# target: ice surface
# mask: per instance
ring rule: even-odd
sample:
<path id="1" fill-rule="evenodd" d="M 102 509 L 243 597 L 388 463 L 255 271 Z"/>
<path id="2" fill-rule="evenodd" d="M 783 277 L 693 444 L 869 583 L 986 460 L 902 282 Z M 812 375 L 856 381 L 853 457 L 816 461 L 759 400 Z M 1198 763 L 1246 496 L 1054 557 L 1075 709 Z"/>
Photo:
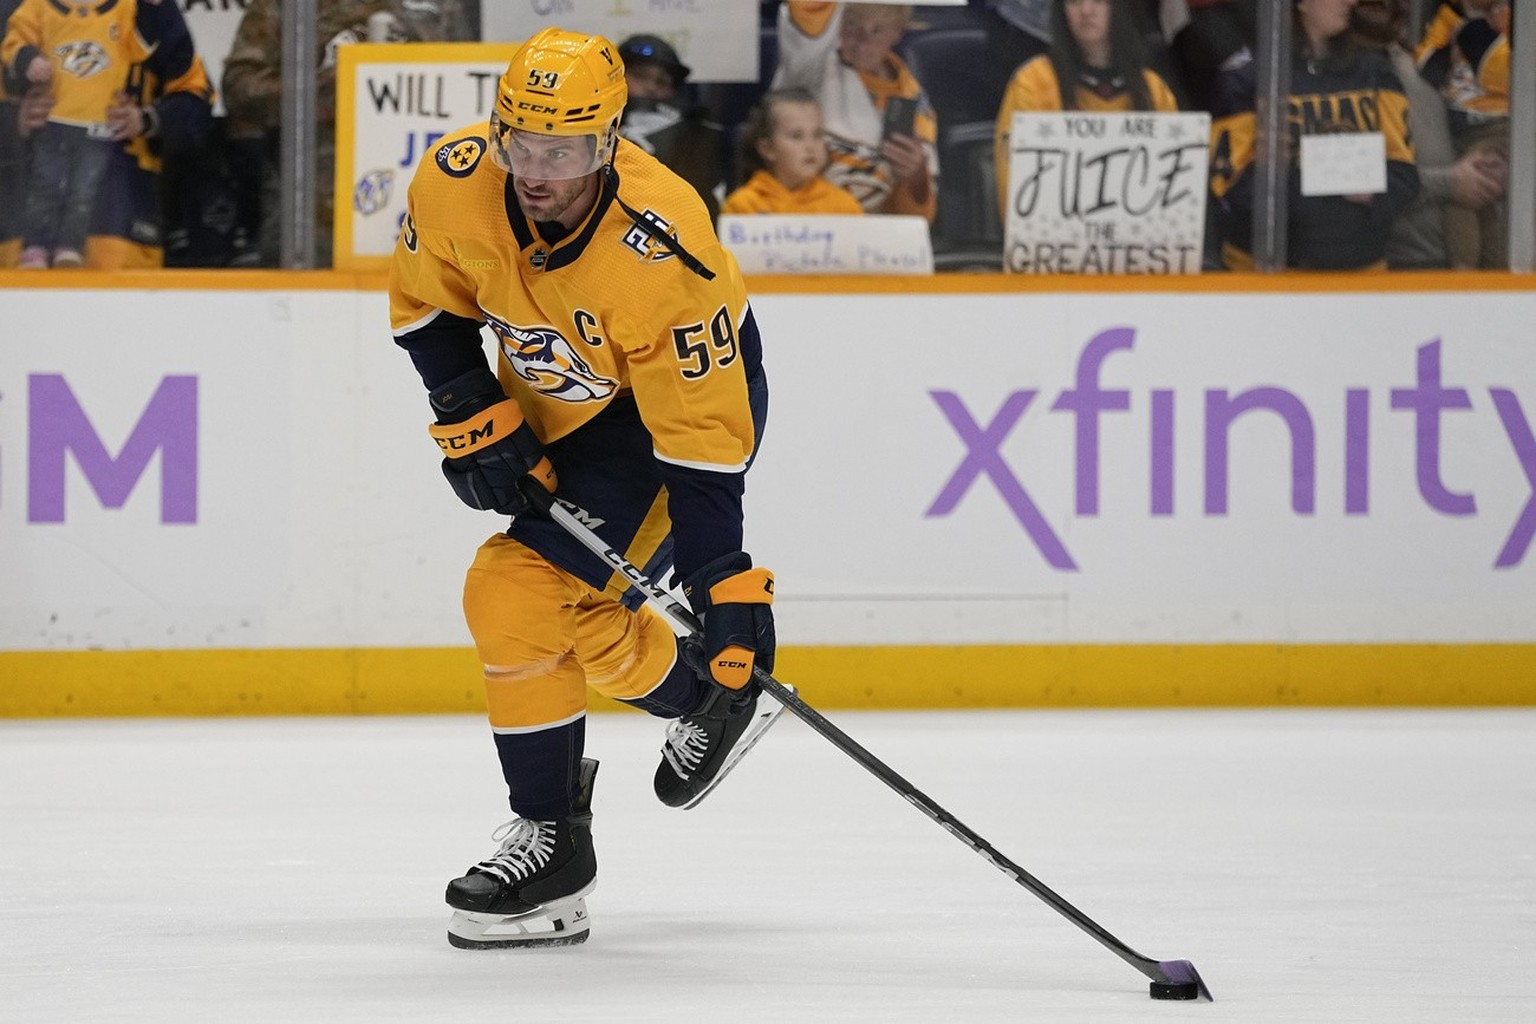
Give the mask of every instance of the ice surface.
<path id="1" fill-rule="evenodd" d="M 721 788 L 691 812 L 663 808 L 648 791 L 664 726 L 637 714 L 593 716 L 587 753 L 603 760 L 593 811 L 600 869 L 591 939 L 580 948 L 472 953 L 447 946 L 443 883 L 494 848 L 488 834 L 507 814 L 488 728 L 475 717 L 0 722 L 0 1020 L 22 1022 L 483 1022 L 820 1021 L 1263 1022 L 1522 1022 L 1536 1021 L 1536 709 L 1499 710 L 831 712 L 828 717 L 986 839 L 1142 955 L 1193 960 L 1218 1000 L 1213 1004 L 1153 1003 L 1144 978 L 919 813 L 807 727 L 786 716 Z"/>

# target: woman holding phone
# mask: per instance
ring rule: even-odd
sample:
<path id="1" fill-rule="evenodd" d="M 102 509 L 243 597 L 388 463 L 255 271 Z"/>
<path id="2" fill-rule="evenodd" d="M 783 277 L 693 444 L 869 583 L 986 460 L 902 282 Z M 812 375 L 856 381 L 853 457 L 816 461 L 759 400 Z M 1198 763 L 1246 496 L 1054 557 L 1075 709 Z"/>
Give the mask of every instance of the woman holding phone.
<path id="1" fill-rule="evenodd" d="M 800 87 L 815 95 L 823 111 L 831 162 L 825 177 L 853 194 L 867 213 L 916 214 L 932 221 L 937 209 L 937 120 L 924 89 L 894 50 L 913 19 L 911 4 L 802 2 L 790 0 L 779 11 L 780 65 L 773 81 L 773 88 Z"/>
<path id="2" fill-rule="evenodd" d="M 1170 86 L 1148 66 L 1146 46 L 1127 0 L 1051 0 L 1050 21 L 1052 42 L 1049 51 L 1022 64 L 1008 83 L 997 117 L 994 138 L 999 209 L 1006 221 L 1006 198 L 1013 114 L 1022 111 L 1083 111 L 1096 112 L 1145 111 L 1174 112 L 1179 108 Z"/>

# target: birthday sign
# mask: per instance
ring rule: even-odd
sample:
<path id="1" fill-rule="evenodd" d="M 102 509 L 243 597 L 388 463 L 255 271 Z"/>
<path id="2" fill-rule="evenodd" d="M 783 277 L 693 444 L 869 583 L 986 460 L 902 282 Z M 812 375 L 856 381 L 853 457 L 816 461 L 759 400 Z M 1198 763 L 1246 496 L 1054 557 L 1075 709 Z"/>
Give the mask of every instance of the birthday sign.
<path id="1" fill-rule="evenodd" d="M 1015 113 L 1010 144 L 1005 219 L 1005 269 L 1023 274 L 1148 274 L 1199 273 L 1202 257 L 1208 170 L 1207 156 L 1210 116 L 1205 113 Z"/>
<path id="2" fill-rule="evenodd" d="M 927 221 L 923 217 L 904 215 L 858 215 L 726 214 L 718 218 L 719 240 L 733 253 L 742 272 L 749 274 L 804 274 L 921 275 L 933 273 L 934 266 Z"/>

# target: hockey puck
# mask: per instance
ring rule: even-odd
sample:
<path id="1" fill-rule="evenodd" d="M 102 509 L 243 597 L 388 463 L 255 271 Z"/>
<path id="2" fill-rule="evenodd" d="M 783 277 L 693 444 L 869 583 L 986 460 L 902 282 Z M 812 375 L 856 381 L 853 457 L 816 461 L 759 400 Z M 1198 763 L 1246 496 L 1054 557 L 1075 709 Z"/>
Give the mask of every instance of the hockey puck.
<path id="1" fill-rule="evenodd" d="M 1154 981 L 1150 983 L 1150 996 L 1156 1000 L 1194 1000 L 1199 998 L 1199 985 L 1193 982 L 1167 983 Z"/>

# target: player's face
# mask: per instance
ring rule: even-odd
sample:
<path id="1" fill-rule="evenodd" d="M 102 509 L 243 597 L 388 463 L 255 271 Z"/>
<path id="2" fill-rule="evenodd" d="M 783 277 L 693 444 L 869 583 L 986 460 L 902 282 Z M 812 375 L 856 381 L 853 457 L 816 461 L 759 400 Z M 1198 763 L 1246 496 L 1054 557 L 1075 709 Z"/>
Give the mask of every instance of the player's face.
<path id="1" fill-rule="evenodd" d="M 784 186 L 792 191 L 805 185 L 822 172 L 829 158 L 820 109 L 815 103 L 777 102 L 772 112 L 772 131 L 759 144 L 758 151 L 765 164 Z"/>
<path id="2" fill-rule="evenodd" d="M 552 180 L 513 175 L 513 185 L 520 207 L 529 218 L 536 221 L 557 222 L 568 228 L 574 228 L 582 221 L 595 203 L 599 192 L 600 175 L 594 172 L 578 178 Z"/>
<path id="3" fill-rule="evenodd" d="M 1064 11 L 1069 31 L 1081 50 L 1086 53 L 1101 50 L 1108 45 L 1111 15 L 1109 0 L 1065 0 Z"/>
<path id="4" fill-rule="evenodd" d="M 492 145 L 497 164 L 516 176 L 552 181 L 574 179 L 589 174 L 601 165 L 596 135 L 567 136 L 538 134 L 514 128 L 509 129 L 493 119 L 492 126 Z"/>

